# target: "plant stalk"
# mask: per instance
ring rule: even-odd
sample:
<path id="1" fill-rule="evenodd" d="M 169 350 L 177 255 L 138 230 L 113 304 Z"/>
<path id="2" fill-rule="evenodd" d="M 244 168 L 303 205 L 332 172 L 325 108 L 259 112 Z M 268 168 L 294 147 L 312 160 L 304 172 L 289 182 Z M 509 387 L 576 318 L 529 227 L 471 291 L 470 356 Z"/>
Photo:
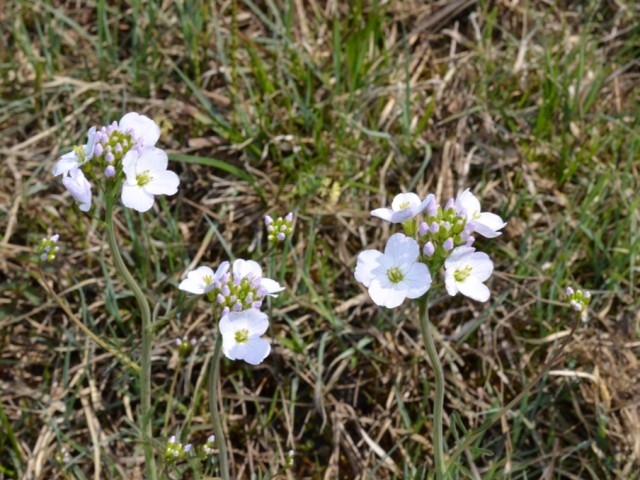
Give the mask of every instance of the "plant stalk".
<path id="1" fill-rule="evenodd" d="M 151 420 L 151 355 L 153 336 L 153 328 L 149 303 L 142 290 L 127 268 L 121 255 L 115 233 L 113 213 L 114 199 L 109 197 L 107 201 L 105 214 L 108 242 L 116 269 L 122 278 L 133 293 L 140 310 L 142 321 L 142 338 L 141 369 L 139 375 L 141 388 L 140 423 L 143 439 L 143 446 L 145 458 L 146 479 L 151 480 L 157 480 L 157 469 L 152 446 L 152 440 L 153 436 Z"/>
<path id="2" fill-rule="evenodd" d="M 446 466 L 444 456 L 443 425 L 444 393 L 444 375 L 442 366 L 435 345 L 431 331 L 428 312 L 428 295 L 419 301 L 419 313 L 420 327 L 423 339 L 427 352 L 428 357 L 434 371 L 435 379 L 435 394 L 433 416 L 433 430 L 434 462 L 436 477 L 437 480 L 444 480 L 446 473 Z"/>
<path id="3" fill-rule="evenodd" d="M 222 480 L 230 480 L 229 472 L 227 448 L 219 412 L 218 397 L 219 372 L 220 366 L 220 355 L 222 347 L 222 336 L 218 331 L 214 352 L 210 366 L 208 387 L 210 412 L 214 431 L 216 444 L 218 448 L 218 460 L 220 473 Z"/>

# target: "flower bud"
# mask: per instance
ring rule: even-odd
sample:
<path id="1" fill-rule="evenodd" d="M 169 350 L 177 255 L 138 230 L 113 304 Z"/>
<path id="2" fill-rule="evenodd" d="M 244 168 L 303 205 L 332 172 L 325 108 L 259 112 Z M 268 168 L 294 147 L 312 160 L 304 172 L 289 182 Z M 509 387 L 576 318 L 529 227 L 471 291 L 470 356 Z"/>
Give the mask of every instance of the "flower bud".
<path id="1" fill-rule="evenodd" d="M 429 257 L 430 257 L 434 254 L 435 250 L 435 248 L 434 244 L 430 241 L 426 243 L 423 248 L 423 254 Z"/>
<path id="2" fill-rule="evenodd" d="M 443 244 L 443 246 L 444 250 L 448 252 L 452 250 L 454 246 L 454 242 L 452 238 L 447 238 Z"/>

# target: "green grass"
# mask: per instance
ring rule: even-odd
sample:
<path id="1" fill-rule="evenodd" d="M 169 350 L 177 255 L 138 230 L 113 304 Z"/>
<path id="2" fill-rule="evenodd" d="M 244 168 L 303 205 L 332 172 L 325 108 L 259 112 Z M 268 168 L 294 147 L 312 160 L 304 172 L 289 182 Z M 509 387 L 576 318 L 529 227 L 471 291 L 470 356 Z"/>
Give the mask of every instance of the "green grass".
<path id="1" fill-rule="evenodd" d="M 63 8 L 53 1 L 14 1 L 0 16 L 0 479 L 20 478 L 39 469 L 43 478 L 94 478 L 94 448 L 99 448 L 102 479 L 139 474 L 136 414 L 139 399 L 137 379 L 86 340 L 38 285 L 30 250 L 45 233 L 60 232 L 63 249 L 48 277 L 90 328 L 137 358 L 141 335 L 134 300 L 116 277 L 100 223 L 80 214 L 50 172 L 55 159 L 84 138 L 88 126 L 118 119 L 132 109 L 152 116 L 163 128 L 161 140 L 182 180 L 179 194 L 159 203 L 155 214 L 118 213 L 123 252 L 160 316 L 153 368 L 156 447 L 162 453 L 164 424 L 184 441 L 201 442 L 210 434 L 204 366 L 211 351 L 213 321 L 204 302 L 191 305 L 175 288 L 194 258 L 213 266 L 230 257 L 256 258 L 288 291 L 271 304 L 272 356 L 258 369 L 224 360 L 222 367 L 226 427 L 233 450 L 232 470 L 241 478 L 423 478 L 430 473 L 432 372 L 425 362 L 413 306 L 391 311 L 376 308 L 352 277 L 356 254 L 366 248 L 380 248 L 392 232 L 367 214 L 401 191 L 438 192 L 442 201 L 469 186 L 480 195 L 485 210 L 497 212 L 510 223 L 502 237 L 477 244 L 496 261 L 490 303 L 479 304 L 437 293 L 430 314 L 438 329 L 447 385 L 448 448 L 511 400 L 547 363 L 573 318 L 561 295 L 568 284 L 594 292 L 589 321 L 581 324 L 564 357 L 502 422 L 491 427 L 464 455 L 454 478 L 513 479 L 542 478 L 638 478 L 635 366 L 640 328 L 638 320 L 638 95 L 636 58 L 640 40 L 635 2 L 530 2 L 510 8 L 483 0 L 414 35 L 443 5 L 358 0 L 329 9 L 317 2 L 234 0 L 230 2 L 95 2 L 95 7 Z M 275 257 L 267 255 L 262 215 L 297 212 L 294 241 Z M 172 478 L 204 478 L 215 473 L 212 462 L 166 467 Z M 187 334 L 201 341 L 190 357 L 178 361 L 170 341 Z M 63 445 L 72 452 L 72 465 L 63 472 L 53 459 Z M 177 388 L 165 420 L 168 392 L 174 374 Z M 99 447 L 90 436 L 89 421 L 99 426 Z M 285 468 L 287 450 L 296 449 L 294 467 Z M 178 306 L 178 316 L 166 320 L 165 311 Z M 571 372 L 591 375 L 593 379 L 565 376 Z"/>

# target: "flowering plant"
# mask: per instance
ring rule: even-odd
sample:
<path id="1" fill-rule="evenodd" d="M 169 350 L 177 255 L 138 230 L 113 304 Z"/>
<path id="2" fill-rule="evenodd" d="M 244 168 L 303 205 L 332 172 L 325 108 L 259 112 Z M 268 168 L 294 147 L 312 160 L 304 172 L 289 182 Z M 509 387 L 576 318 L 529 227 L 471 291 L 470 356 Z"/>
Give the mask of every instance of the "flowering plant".
<path id="1" fill-rule="evenodd" d="M 435 470 L 437 480 L 445 479 L 446 471 L 444 459 L 443 427 L 444 379 L 443 372 L 430 330 L 428 315 L 428 293 L 435 278 L 444 270 L 444 285 L 448 294 L 454 296 L 460 293 L 476 301 L 485 302 L 490 298 L 490 291 L 484 283 L 493 272 L 493 263 L 487 254 L 476 250 L 473 246 L 476 234 L 489 238 L 495 238 L 501 234 L 500 230 L 506 225 L 498 215 L 481 211 L 480 203 L 468 188 L 455 199 L 451 199 L 443 206 L 439 205 L 431 193 L 423 201 L 414 193 L 401 193 L 394 198 L 391 208 L 379 208 L 372 211 L 371 215 L 402 226 L 404 233 L 395 233 L 389 239 L 384 251 L 366 250 L 358 255 L 354 274 L 356 279 L 366 287 L 372 300 L 378 305 L 388 308 L 398 307 L 408 298 L 418 300 L 420 326 L 428 357 L 435 371 L 436 385 L 435 392 L 433 441 L 435 453 Z M 420 222 L 418 215 L 424 216 Z"/>

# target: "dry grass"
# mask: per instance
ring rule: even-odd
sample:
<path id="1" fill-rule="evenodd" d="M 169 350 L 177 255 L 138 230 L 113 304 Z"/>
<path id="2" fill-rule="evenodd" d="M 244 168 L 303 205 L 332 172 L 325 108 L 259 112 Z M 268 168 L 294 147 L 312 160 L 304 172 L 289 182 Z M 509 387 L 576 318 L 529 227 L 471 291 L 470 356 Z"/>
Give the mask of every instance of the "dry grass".
<path id="1" fill-rule="evenodd" d="M 235 478 L 356 479 L 423 478 L 430 469 L 431 373 L 425 362 L 413 306 L 394 311 L 377 309 L 352 278 L 356 254 L 364 248 L 380 248 L 391 231 L 367 215 L 401 190 L 435 193 L 442 200 L 471 185 L 485 205 L 509 220 L 505 236 L 480 244 L 497 262 L 490 303 L 478 304 L 444 295 L 434 296 L 431 311 L 447 379 L 446 420 L 451 430 L 473 429 L 517 394 L 545 365 L 573 319 L 559 293 L 570 283 L 594 291 L 590 320 L 580 326 L 563 359 L 509 416 L 484 434 L 477 446 L 491 450 L 493 457 L 469 449 L 456 478 L 635 479 L 640 468 L 640 318 L 638 314 L 638 91 L 640 34 L 634 2 L 487 2 L 463 0 L 371 2 L 268 1 L 121 3 L 13 1 L 0 14 L 0 478 L 142 478 L 142 451 L 136 444 L 137 379 L 112 357 L 91 344 L 42 290 L 31 250 L 43 234 L 60 232 L 63 249 L 47 277 L 89 327 L 136 357 L 139 349 L 139 321 L 132 298 L 116 277 L 99 222 L 79 213 L 50 172 L 55 158 L 81 139 L 88 126 L 116 119 L 130 109 L 148 114 L 162 124 L 161 142 L 172 154 L 182 182 L 180 193 L 145 216 L 119 211 L 119 236 L 153 303 L 184 302 L 175 287 L 186 270 L 197 264 L 214 264 L 233 255 L 260 259 L 288 290 L 272 307 L 273 355 L 259 368 L 223 362 L 225 423 L 232 449 L 231 465 Z M 170 433 L 197 444 L 210 434 L 203 369 L 212 349 L 212 320 L 204 302 L 158 325 L 153 377 L 158 453 Z M 265 254 L 261 215 L 297 211 L 296 233 L 290 248 L 274 258 Z M 180 360 L 170 342 L 183 334 L 201 339 L 189 359 Z M 171 478 L 199 478 L 192 464 L 166 469 Z M 53 459 L 64 445 L 72 452 L 72 464 L 62 470 Z M 169 387 L 175 374 L 176 394 L 163 430 Z M 287 450 L 296 449 L 295 465 L 285 468 Z M 458 443 L 452 432 L 447 439 L 450 450 Z"/>

